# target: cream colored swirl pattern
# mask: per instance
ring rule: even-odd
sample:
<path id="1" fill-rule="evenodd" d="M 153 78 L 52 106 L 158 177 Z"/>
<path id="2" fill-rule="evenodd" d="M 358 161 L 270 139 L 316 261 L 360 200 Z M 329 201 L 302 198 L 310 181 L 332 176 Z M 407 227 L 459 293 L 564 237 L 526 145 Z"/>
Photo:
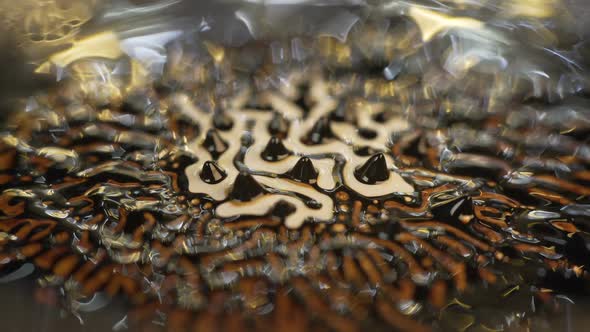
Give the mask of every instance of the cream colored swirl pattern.
<path id="1" fill-rule="evenodd" d="M 268 131 L 267 127 L 273 116 L 272 112 L 244 109 L 247 94 L 236 98 L 227 114 L 233 121 L 233 127 L 227 131 L 218 131 L 220 137 L 228 143 L 227 150 L 217 159 L 217 164 L 223 168 L 227 175 L 221 182 L 214 184 L 205 183 L 199 175 L 205 162 L 213 159 L 209 152 L 201 146 L 208 130 L 212 128 L 213 115 L 196 107 L 188 96 L 180 94 L 173 97 L 173 104 L 186 116 L 199 125 L 201 132 L 200 137 L 188 145 L 189 149 L 199 160 L 185 170 L 189 181 L 189 190 L 194 193 L 204 194 L 221 203 L 216 210 L 216 216 L 223 218 L 229 218 L 241 215 L 264 215 L 271 211 L 276 203 L 283 201 L 290 203 L 297 208 L 295 212 L 285 218 L 285 225 L 290 228 L 299 228 L 305 221 L 326 222 L 333 218 L 333 202 L 330 196 L 317 190 L 314 186 L 279 177 L 291 170 L 301 157 L 306 156 L 311 159 L 318 173 L 317 186 L 321 191 L 333 191 L 341 182 L 350 189 L 367 198 L 373 198 L 396 193 L 406 193 L 415 191 L 396 171 L 393 159 L 390 155 L 384 154 L 390 174 L 388 180 L 375 184 L 366 184 L 359 181 L 354 174 L 355 170 L 366 162 L 370 157 L 357 155 L 354 151 L 354 145 L 365 146 L 380 152 L 388 151 L 389 134 L 409 128 L 408 122 L 400 117 L 395 117 L 383 123 L 378 123 L 372 120 L 372 115 L 383 108 L 379 104 L 361 105 L 357 108 L 357 126 L 350 123 L 330 123 L 336 138 L 317 145 L 307 145 L 302 142 L 302 137 L 311 130 L 320 118 L 327 116 L 336 106 L 335 100 L 328 96 L 322 80 L 317 80 L 312 84 L 310 95 L 316 102 L 305 118 L 300 108 L 285 98 L 276 94 L 267 94 L 267 99 L 274 108 L 290 121 L 289 134 L 282 142 L 292 154 L 279 161 L 267 161 L 260 156 L 272 136 Z M 268 193 L 247 202 L 228 199 L 233 183 L 240 171 L 236 166 L 234 160 L 241 147 L 240 138 L 249 130 L 254 142 L 248 147 L 244 157 L 244 164 L 248 172 L 258 174 L 253 177 L 265 187 L 275 189 Z M 358 135 L 358 125 L 376 131 L 376 137 L 369 140 Z M 303 195 L 321 204 L 320 208 L 309 208 L 300 198 L 286 193 Z M 337 175 L 335 156 L 341 157 L 344 162 L 341 173 Z M 252 128 L 247 128 L 247 123 L 253 123 Z"/>

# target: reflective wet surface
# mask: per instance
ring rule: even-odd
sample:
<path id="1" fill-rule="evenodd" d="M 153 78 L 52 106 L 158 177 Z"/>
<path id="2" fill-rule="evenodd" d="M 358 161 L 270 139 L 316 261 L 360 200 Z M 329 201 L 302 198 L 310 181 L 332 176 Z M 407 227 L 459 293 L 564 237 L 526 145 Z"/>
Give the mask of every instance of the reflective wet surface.
<path id="1" fill-rule="evenodd" d="M 271 38 L 248 11 L 236 11 L 251 37 L 234 46 L 206 34 L 215 21 L 205 17 L 196 33 L 177 28 L 140 36 L 112 30 L 81 37 L 69 48 L 38 62 L 37 74 L 56 75 L 57 83 L 18 100 L 0 135 L 0 290 L 5 298 L 22 298 L 22 304 L 1 310 L 14 330 L 133 330 L 242 331 L 291 330 L 524 331 L 581 330 L 585 324 L 584 310 L 588 301 L 588 275 L 590 203 L 590 120 L 583 37 L 569 32 L 558 6 L 504 3 L 518 18 L 478 5 L 450 9 L 382 3 L 368 16 L 362 6 L 339 11 L 335 19 L 311 33 L 291 32 Z"/>

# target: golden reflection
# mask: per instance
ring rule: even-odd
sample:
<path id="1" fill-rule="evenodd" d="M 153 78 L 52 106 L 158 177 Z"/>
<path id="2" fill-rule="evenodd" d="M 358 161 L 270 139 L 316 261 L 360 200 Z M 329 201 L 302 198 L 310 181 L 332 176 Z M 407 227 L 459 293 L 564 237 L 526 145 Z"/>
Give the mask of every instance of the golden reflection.
<path id="1" fill-rule="evenodd" d="M 76 61 L 87 58 L 102 58 L 114 60 L 123 55 L 117 35 L 111 31 L 107 31 L 105 32 L 99 33 L 83 39 L 74 43 L 72 47 L 64 51 L 55 54 L 50 57 L 49 60 L 41 64 L 35 71 L 37 73 L 42 73 L 46 74 L 51 72 L 53 66 L 60 68 L 64 68 Z"/>
<path id="2" fill-rule="evenodd" d="M 555 12 L 562 5 L 560 0 L 510 0 L 506 7 L 506 14 L 510 16 L 521 16 L 535 18 L 546 18 L 554 16 Z"/>
<path id="3" fill-rule="evenodd" d="M 464 17 L 455 17 L 431 10 L 419 7 L 409 7 L 408 16 L 412 17 L 421 30 L 422 38 L 425 42 L 429 41 L 438 34 L 447 30 L 455 28 L 459 28 L 477 30 L 482 30 L 485 26 L 483 22 L 472 18 Z"/>
<path id="4" fill-rule="evenodd" d="M 0 0 L 0 24 L 11 33 L 28 54 L 33 57 L 42 56 L 47 51 L 69 43 L 79 32 L 81 27 L 92 18 L 97 7 L 101 4 L 101 0 L 24 0 L 16 2 L 9 0 Z"/>

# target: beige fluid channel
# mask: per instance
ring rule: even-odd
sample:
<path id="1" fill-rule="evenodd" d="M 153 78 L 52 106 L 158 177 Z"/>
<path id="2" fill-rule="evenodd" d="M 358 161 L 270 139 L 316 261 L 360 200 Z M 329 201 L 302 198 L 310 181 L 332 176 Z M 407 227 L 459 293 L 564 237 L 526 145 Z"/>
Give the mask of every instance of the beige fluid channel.
<path id="1" fill-rule="evenodd" d="M 271 171 L 276 175 L 287 173 L 302 156 L 311 157 L 319 175 L 317 181 L 318 187 L 329 192 L 337 187 L 333 172 L 335 162 L 333 157 L 313 157 L 318 155 L 335 154 L 341 155 L 346 161 L 343 171 L 343 183 L 360 195 L 370 198 L 396 193 L 411 193 L 413 189 L 395 170 L 395 166 L 391 157 L 386 157 L 388 167 L 391 173 L 387 180 L 376 184 L 365 184 L 356 179 L 354 171 L 371 157 L 361 157 L 354 153 L 352 143 L 362 146 L 367 146 L 380 152 L 386 151 L 388 138 L 391 133 L 407 129 L 409 125 L 403 118 L 395 117 L 380 125 L 370 118 L 375 112 L 381 110 L 379 105 L 366 105 L 366 109 L 358 112 L 360 126 L 374 129 L 377 133 L 376 137 L 370 140 L 359 136 L 355 127 L 350 124 L 333 124 L 332 130 L 340 139 L 316 146 L 302 144 L 301 139 L 321 117 L 326 116 L 336 107 L 335 102 L 328 97 L 321 81 L 316 80 L 312 88 L 312 94 L 318 101 L 305 120 L 299 108 L 275 95 L 268 95 L 269 101 L 290 121 L 289 136 L 283 142 L 286 148 L 295 154 L 279 161 L 266 161 L 260 156 L 271 136 L 266 129 L 273 115 L 271 112 L 259 112 L 252 110 L 239 111 L 238 107 L 246 101 L 239 97 L 234 104 L 235 110 L 230 110 L 227 115 L 233 118 L 235 126 L 228 132 L 220 131 L 220 136 L 230 144 L 217 162 L 227 173 L 227 177 L 218 184 L 209 184 L 203 181 L 199 175 L 205 162 L 213 159 L 201 144 L 212 124 L 212 114 L 201 111 L 191 103 L 186 95 L 174 96 L 174 102 L 183 113 L 187 115 L 203 129 L 201 137 L 188 146 L 200 160 L 186 169 L 190 192 L 210 195 L 214 200 L 221 201 L 226 200 L 239 171 L 234 164 L 234 158 L 240 147 L 239 137 L 246 131 L 245 126 L 250 120 L 255 122 L 252 132 L 255 143 L 247 149 L 244 162 L 249 171 Z M 296 212 L 286 217 L 285 224 L 290 228 L 298 228 L 307 220 L 319 221 L 331 221 L 334 213 L 332 198 L 328 195 L 316 191 L 311 185 L 271 176 L 254 175 L 257 181 L 267 187 L 300 194 L 313 199 L 322 205 L 319 209 L 308 208 L 300 199 L 285 195 L 271 193 L 260 196 L 248 202 L 230 200 L 218 206 L 215 213 L 220 217 L 227 218 L 243 215 L 266 215 L 277 202 L 283 200 L 296 206 Z"/>

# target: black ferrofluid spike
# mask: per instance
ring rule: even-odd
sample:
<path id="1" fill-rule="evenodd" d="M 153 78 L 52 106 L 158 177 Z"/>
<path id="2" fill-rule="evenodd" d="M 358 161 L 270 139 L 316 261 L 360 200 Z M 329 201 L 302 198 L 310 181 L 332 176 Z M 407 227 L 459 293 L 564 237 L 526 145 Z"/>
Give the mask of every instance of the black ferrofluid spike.
<path id="1" fill-rule="evenodd" d="M 220 182 L 227 177 L 226 172 L 214 161 L 206 161 L 203 165 L 200 175 L 201 179 L 206 183 L 211 184 L 215 184 Z"/>
<path id="2" fill-rule="evenodd" d="M 231 129 L 232 128 L 234 124 L 233 120 L 226 112 L 219 110 L 218 110 L 214 113 L 213 118 L 213 123 L 214 127 L 218 129 L 223 131 L 227 131 Z"/>
<path id="3" fill-rule="evenodd" d="M 235 180 L 230 194 L 230 198 L 235 199 L 241 201 L 249 201 L 263 193 L 264 193 L 264 188 L 254 179 L 252 175 L 246 172 L 240 172 Z"/>
<path id="4" fill-rule="evenodd" d="M 283 115 L 278 112 L 273 112 L 273 116 L 268 125 L 268 130 L 271 135 L 276 136 L 284 139 L 287 135 L 289 130 L 289 122 Z"/>
<path id="5" fill-rule="evenodd" d="M 333 132 L 332 132 L 330 120 L 328 117 L 324 116 L 319 119 L 314 125 L 310 131 L 306 135 L 304 143 L 311 145 L 315 145 L 322 144 L 325 139 L 334 138 L 335 136 Z"/>
<path id="6" fill-rule="evenodd" d="M 278 161 L 283 159 L 289 155 L 290 151 L 285 147 L 280 138 L 274 136 L 271 137 L 261 155 L 262 158 L 267 161 Z"/>
<path id="7" fill-rule="evenodd" d="M 378 182 L 387 180 L 389 177 L 389 172 L 386 161 L 385 156 L 381 153 L 377 153 L 369 158 L 364 164 L 356 169 L 354 173 L 357 179 L 361 182 L 367 184 L 374 184 Z"/>
<path id="8" fill-rule="evenodd" d="M 289 177 L 297 181 L 305 183 L 312 184 L 317 181 L 318 173 L 315 168 L 310 158 L 306 157 L 301 157 L 298 161 L 288 173 Z"/>
<path id="9" fill-rule="evenodd" d="M 202 143 L 202 145 L 211 155 L 213 159 L 218 159 L 220 155 L 226 151 L 228 147 L 228 143 L 223 140 L 219 134 L 215 129 L 209 129 Z"/>

